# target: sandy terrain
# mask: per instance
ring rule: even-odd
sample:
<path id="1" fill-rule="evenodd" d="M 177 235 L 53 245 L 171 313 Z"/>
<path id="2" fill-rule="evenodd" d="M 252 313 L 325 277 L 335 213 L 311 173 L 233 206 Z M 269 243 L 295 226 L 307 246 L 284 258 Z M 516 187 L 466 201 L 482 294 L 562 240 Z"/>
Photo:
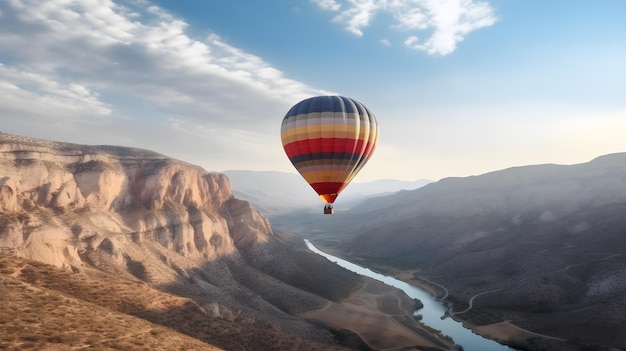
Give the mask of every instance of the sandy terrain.
<path id="1" fill-rule="evenodd" d="M 475 327 L 472 328 L 476 333 L 485 337 L 498 341 L 506 341 L 513 337 L 516 337 L 520 339 L 525 339 L 533 337 L 539 337 L 563 341 L 566 340 L 532 332 L 521 328 L 507 321 L 498 323 Z"/>
<path id="2" fill-rule="evenodd" d="M 509 322 L 503 322 L 489 325 L 474 327 L 473 330 L 477 333 L 495 340 L 504 341 L 512 337 L 516 337 L 525 338 L 533 336 L 533 333 L 517 327 Z"/>
<path id="3" fill-rule="evenodd" d="M 363 285 L 349 297 L 340 303 L 331 303 L 321 309 L 306 312 L 300 315 L 303 318 L 319 320 L 337 329 L 349 329 L 360 335 L 362 339 L 375 349 L 392 349 L 410 346 L 422 346 L 435 347 L 444 350 L 451 349 L 451 345 L 446 343 L 428 332 L 419 324 L 412 317 L 413 301 L 400 291 L 394 288 L 374 280 L 366 279 Z"/>

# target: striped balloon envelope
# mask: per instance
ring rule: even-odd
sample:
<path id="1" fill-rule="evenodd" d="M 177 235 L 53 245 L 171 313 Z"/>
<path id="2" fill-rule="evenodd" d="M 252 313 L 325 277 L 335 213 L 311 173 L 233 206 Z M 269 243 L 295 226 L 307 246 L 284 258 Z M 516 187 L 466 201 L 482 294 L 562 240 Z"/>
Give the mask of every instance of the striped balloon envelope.
<path id="1" fill-rule="evenodd" d="M 296 169 L 326 204 L 332 204 L 340 193 L 364 166 L 372 155 L 378 140 L 379 128 L 374 114 L 361 103 L 350 98 L 339 96 L 319 96 L 306 99 L 293 106 L 283 118 L 281 130 L 282 143 L 287 156 Z"/>

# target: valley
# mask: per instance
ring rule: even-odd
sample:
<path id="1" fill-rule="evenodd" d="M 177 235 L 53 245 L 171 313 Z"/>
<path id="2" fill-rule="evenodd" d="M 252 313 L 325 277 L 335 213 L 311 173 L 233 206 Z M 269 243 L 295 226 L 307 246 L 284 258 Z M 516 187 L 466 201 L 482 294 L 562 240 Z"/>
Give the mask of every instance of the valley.
<path id="1" fill-rule="evenodd" d="M 150 151 L 110 146 L 86 146 L 0 134 L 0 244 L 3 254 L 3 281 L 5 294 L 21 302 L 16 305 L 6 303 L 1 307 L 28 316 L 34 304 L 49 312 L 49 301 L 74 301 L 97 305 L 97 316 L 121 313 L 143 321 L 127 320 L 137 326 L 138 334 L 111 331 L 98 341 L 89 337 L 100 325 L 81 332 L 73 323 L 75 347 L 143 339 L 146 345 L 124 346 L 133 349 L 148 349 L 158 325 L 182 340 L 189 335 L 210 347 L 243 351 L 255 342 L 260 350 L 298 350 L 449 349 L 455 347 L 430 336 L 428 329 L 411 320 L 412 307 L 391 286 L 374 294 L 371 283 L 308 250 L 303 239 L 308 239 L 323 250 L 430 290 L 449 307 L 449 316 L 498 341 L 525 350 L 606 350 L 624 348 L 623 328 L 626 312 L 626 235 L 626 162 L 624 154 L 607 155 L 577 166 L 543 165 L 519 167 L 466 178 L 448 178 L 413 189 L 378 195 L 339 209 L 332 217 L 304 208 L 289 212 L 278 207 L 270 220 L 248 202 L 234 196 L 227 177 Z M 16 323 L 9 319 L 0 324 L 0 331 L 9 337 L 8 349 L 52 347 L 66 335 L 43 336 L 43 329 L 27 337 L 16 332 Z M 377 321 L 393 328 L 373 328 L 381 335 L 398 335 L 386 341 L 348 316 L 363 316 L 356 319 Z M 39 300 L 32 302 L 26 292 L 44 291 Z M 21 323 L 42 323 L 34 315 Z"/>
<path id="2" fill-rule="evenodd" d="M 308 312 L 350 299 L 366 285 L 362 277 L 339 267 L 308 250 L 302 239 L 294 234 L 273 230 L 268 220 L 246 201 L 234 198 L 227 177 L 151 151 L 111 146 L 90 146 L 50 141 L 0 133 L 0 232 L 2 293 L 0 332 L 3 350 L 74 349 L 91 348 L 137 350 L 167 349 L 280 350 L 374 350 L 376 336 L 363 337 L 342 325 L 302 317 Z M 432 343 L 427 338 L 387 341 L 385 348 L 433 349 Z M 401 296 L 394 287 L 378 286 L 381 296 L 393 296 L 410 310 L 411 300 Z M 388 310 L 374 304 L 365 310 L 375 320 L 393 320 Z M 452 346 L 443 344 L 435 349 L 446 350 Z M 428 334 L 413 322 L 413 328 Z"/>
<path id="3" fill-rule="evenodd" d="M 623 293 L 626 289 L 626 250 L 624 213 L 626 209 L 626 153 L 601 156 L 584 164 L 560 165 L 549 164 L 517 167 L 464 178 L 448 178 L 411 190 L 400 190 L 393 194 L 379 194 L 344 207 L 336 205 L 336 215 L 322 217 L 313 209 L 292 210 L 292 204 L 270 216 L 274 230 L 297 233 L 325 251 L 391 276 L 398 276 L 414 285 L 429 289 L 452 308 L 450 315 L 486 335 L 495 332 L 499 340 L 524 349 L 576 350 L 582 347 L 600 350 L 625 347 L 622 329 L 626 304 Z"/>
<path id="4" fill-rule="evenodd" d="M 312 230 L 302 226 L 304 236 L 320 247 L 359 264 L 389 275 L 401 274 L 417 284 L 429 287 L 451 308 L 450 315 L 483 331 L 490 325 L 500 329 L 508 323 L 537 334 L 522 338 L 509 336 L 504 342 L 525 349 L 576 350 L 583 347 L 600 350 L 625 347 L 623 334 L 626 282 L 625 232 L 626 226 L 623 214 L 626 210 L 626 154 L 602 156 L 586 164 L 566 166 L 543 165 L 514 168 L 468 178 L 448 178 L 415 190 L 366 201 L 327 221 L 322 221 Z"/>

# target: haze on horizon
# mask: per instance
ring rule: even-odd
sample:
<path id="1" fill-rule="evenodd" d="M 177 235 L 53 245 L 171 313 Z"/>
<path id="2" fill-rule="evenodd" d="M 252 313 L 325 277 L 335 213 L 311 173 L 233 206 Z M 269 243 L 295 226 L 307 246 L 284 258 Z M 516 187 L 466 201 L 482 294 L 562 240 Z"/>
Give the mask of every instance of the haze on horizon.
<path id="1" fill-rule="evenodd" d="M 381 128 L 379 146 L 367 166 L 354 181 L 360 182 L 386 178 L 409 180 L 475 175 L 513 166 L 546 163 L 570 164 L 586 162 L 600 155 L 626 151 L 626 22 L 626 2 L 620 0 L 584 1 L 515 0 L 506 2 L 463 0 L 444 2 L 431 0 L 369 1 L 328 0 L 259 2 L 253 1 L 203 2 L 111 0 L 76 1 L 62 0 L 10 0 L 0 2 L 0 131 L 34 137 L 78 143 L 122 145 L 150 149 L 216 171 L 236 169 L 294 171 L 282 150 L 279 134 L 282 117 L 293 104 L 313 95 L 340 94 L 359 100 L 375 113 Z"/>

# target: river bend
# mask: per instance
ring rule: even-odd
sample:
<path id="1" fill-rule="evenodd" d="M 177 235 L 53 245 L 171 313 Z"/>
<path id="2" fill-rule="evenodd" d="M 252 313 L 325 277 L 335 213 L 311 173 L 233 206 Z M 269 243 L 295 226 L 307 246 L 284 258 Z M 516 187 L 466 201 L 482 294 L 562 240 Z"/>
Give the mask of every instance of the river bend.
<path id="1" fill-rule="evenodd" d="M 361 275 L 366 276 L 402 290 L 410 297 L 420 300 L 423 303 L 424 307 L 414 313 L 422 316 L 422 322 L 430 327 L 441 330 L 443 334 L 452 337 L 455 343 L 462 346 L 465 351 L 508 351 L 515 350 L 474 333 L 452 318 L 442 318 L 447 311 L 447 307 L 439 301 L 434 298 L 431 293 L 425 290 L 411 285 L 403 281 L 381 274 L 375 272 L 340 258 L 331 255 L 321 251 L 307 240 L 304 240 L 310 250 L 323 256 L 342 267 Z"/>

